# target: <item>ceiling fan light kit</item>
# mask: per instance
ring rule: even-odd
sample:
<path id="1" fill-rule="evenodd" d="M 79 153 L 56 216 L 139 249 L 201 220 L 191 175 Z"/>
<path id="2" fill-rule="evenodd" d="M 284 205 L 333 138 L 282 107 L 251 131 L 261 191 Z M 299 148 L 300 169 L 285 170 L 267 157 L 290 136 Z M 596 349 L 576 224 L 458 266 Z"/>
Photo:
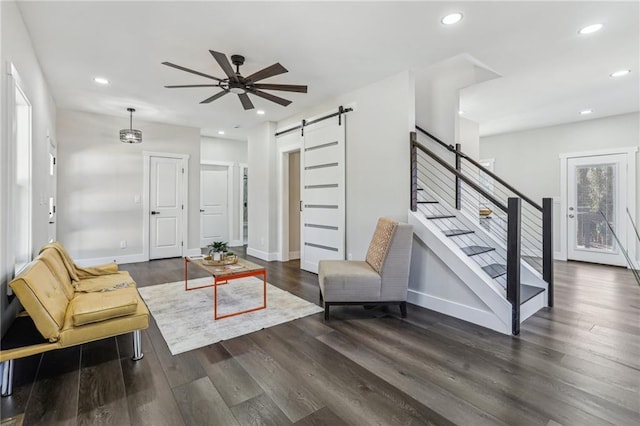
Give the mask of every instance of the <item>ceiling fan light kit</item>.
<path id="1" fill-rule="evenodd" d="M 216 84 L 172 85 L 164 87 L 169 88 L 219 87 L 221 91 L 199 103 L 204 104 L 210 103 L 229 93 L 237 94 L 242 105 L 245 110 L 253 109 L 254 105 L 248 95 L 257 96 L 283 106 L 288 106 L 291 101 L 266 92 L 264 90 L 288 91 L 290 92 L 307 93 L 307 86 L 301 85 L 277 84 L 263 84 L 258 82 L 265 79 L 288 72 L 279 62 L 245 77 L 241 75 L 240 68 L 245 62 L 244 55 L 231 55 L 231 63 L 225 54 L 211 50 L 210 53 L 228 77 L 223 79 L 168 62 L 162 62 L 162 64 L 176 69 L 218 81 Z M 236 66 L 235 72 L 231 64 Z"/>
<path id="2" fill-rule="evenodd" d="M 130 143 L 128 144 L 141 143 L 142 141 L 142 131 L 132 128 L 132 113 L 136 110 L 133 108 L 127 108 L 130 114 L 130 125 L 129 129 L 124 129 L 120 130 L 120 141 L 123 143 Z"/>

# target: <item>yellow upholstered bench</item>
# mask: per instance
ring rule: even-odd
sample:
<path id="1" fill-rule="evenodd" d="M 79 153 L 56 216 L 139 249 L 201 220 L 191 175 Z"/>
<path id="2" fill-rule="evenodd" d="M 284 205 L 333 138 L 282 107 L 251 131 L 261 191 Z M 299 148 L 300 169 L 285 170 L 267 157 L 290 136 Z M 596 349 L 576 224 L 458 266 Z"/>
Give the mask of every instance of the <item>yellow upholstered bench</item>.
<path id="1" fill-rule="evenodd" d="M 130 275 L 125 271 L 118 271 L 117 265 L 113 264 L 91 268 L 79 268 L 71 261 L 63 247 L 57 244 L 45 246 L 37 258 L 28 265 L 26 269 L 9 284 L 43 339 L 36 343 L 16 347 L 12 345 L 0 348 L 0 362 L 2 362 L 2 396 L 10 395 L 12 391 L 13 360 L 53 350 L 73 346 L 127 333 L 133 332 L 134 360 L 142 359 L 140 331 L 149 327 L 149 311 L 141 298 Z"/>

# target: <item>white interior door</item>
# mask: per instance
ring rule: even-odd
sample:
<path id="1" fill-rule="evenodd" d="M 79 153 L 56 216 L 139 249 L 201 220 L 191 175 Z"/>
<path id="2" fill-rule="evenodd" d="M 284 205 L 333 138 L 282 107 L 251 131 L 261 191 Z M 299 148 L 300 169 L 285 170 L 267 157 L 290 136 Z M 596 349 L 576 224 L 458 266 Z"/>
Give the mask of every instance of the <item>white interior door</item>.
<path id="1" fill-rule="evenodd" d="M 224 166 L 202 165 L 201 170 L 200 200 L 201 200 L 200 216 L 201 224 L 201 247 L 205 247 L 215 241 L 229 242 L 229 223 L 228 188 L 230 176 L 229 175 L 229 168 Z"/>
<path id="2" fill-rule="evenodd" d="M 628 249 L 627 240 L 626 212 L 627 204 L 627 154 L 615 154 L 574 158 L 567 158 L 567 189 L 568 205 L 567 218 L 568 240 L 568 259 L 614 265 L 626 266 L 626 260 L 607 223 L 607 220 L 624 247 Z"/>
<path id="3" fill-rule="evenodd" d="M 305 127 L 301 152 L 301 226 L 300 263 L 302 269 L 317 273 L 319 260 L 328 259 L 344 259 L 345 243 L 345 117 L 342 117 L 342 126 L 337 118 L 327 119 Z"/>
<path id="4" fill-rule="evenodd" d="M 151 156 L 150 162 L 149 198 L 150 216 L 150 259 L 177 257 L 182 255 L 182 219 L 183 205 L 182 186 L 183 172 L 182 159 L 156 156 Z"/>

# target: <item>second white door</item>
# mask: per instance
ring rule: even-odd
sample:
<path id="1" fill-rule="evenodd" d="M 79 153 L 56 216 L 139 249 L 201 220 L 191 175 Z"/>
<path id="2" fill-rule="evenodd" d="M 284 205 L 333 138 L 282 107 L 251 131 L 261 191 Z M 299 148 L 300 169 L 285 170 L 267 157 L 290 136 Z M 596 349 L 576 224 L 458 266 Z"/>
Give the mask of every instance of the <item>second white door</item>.
<path id="1" fill-rule="evenodd" d="M 183 238 L 182 234 L 183 224 L 183 197 L 182 190 L 183 170 L 182 159 L 156 156 L 151 156 L 150 162 L 149 198 L 150 214 L 150 259 L 177 257 L 182 255 Z"/>
<path id="2" fill-rule="evenodd" d="M 201 234 L 201 247 L 205 247 L 215 241 L 229 242 L 229 214 L 228 189 L 230 176 L 229 175 L 229 168 L 225 166 L 201 165 L 201 179 L 200 192 L 201 206 L 200 210 Z"/>

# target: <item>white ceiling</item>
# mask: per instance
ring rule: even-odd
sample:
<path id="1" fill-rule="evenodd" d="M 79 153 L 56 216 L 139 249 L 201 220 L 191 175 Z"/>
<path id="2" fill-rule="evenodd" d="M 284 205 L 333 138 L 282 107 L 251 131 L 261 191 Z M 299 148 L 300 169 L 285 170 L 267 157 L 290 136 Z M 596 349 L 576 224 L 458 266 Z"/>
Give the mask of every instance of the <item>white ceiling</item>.
<path id="1" fill-rule="evenodd" d="M 354 2 L 165 2 L 93 2 L 23 1 L 19 6 L 56 103 L 61 108 L 123 116 L 123 126 L 128 123 L 126 107 L 136 107 L 135 118 L 201 128 L 202 134 L 215 136 L 221 128 L 229 139 L 245 139 L 247 129 L 265 120 L 277 121 L 343 93 L 351 91 L 406 69 L 421 69 L 462 53 L 469 54 L 503 77 L 463 89 L 460 103 L 466 117 L 478 122 L 483 135 L 586 119 L 577 113 L 584 108 L 593 108 L 592 118 L 640 110 L 640 3 L 634 2 Z M 266 110 L 266 115 L 257 117 L 255 110 L 245 111 L 234 94 L 204 105 L 198 103 L 216 92 L 213 88 L 167 89 L 163 85 L 210 83 L 207 79 L 160 65 L 164 60 L 223 78 L 223 72 L 208 53 L 208 49 L 247 57 L 241 73 L 245 76 L 276 62 L 282 63 L 290 72 L 262 82 L 309 85 L 309 94 L 271 92 L 294 101 L 288 108 L 251 96 L 256 108 Z M 456 26 L 444 27 L 439 18 L 452 11 L 461 11 L 465 18 Z M 597 21 L 606 25 L 599 33 L 578 35 L 579 28 Z M 632 73 L 617 80 L 608 75 L 619 69 L 632 69 Z M 99 86 L 91 79 L 100 75 L 112 81 L 109 86 Z"/>

